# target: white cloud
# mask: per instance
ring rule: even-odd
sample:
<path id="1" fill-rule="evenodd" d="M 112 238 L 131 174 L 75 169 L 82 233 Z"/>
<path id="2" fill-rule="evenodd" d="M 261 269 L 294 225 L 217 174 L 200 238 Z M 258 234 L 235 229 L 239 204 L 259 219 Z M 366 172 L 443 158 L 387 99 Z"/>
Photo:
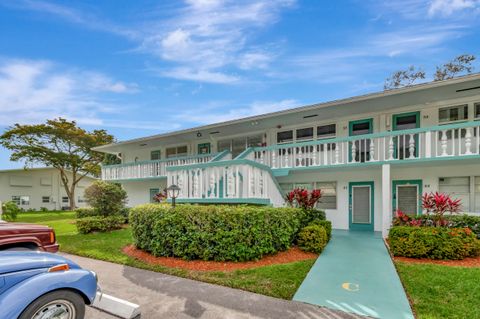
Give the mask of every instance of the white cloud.
<path id="1" fill-rule="evenodd" d="M 0 60 L 0 115 L 0 125 L 10 125 L 16 123 L 38 123 L 54 117 L 62 117 L 76 120 L 79 124 L 92 125 L 105 125 L 105 121 L 101 119 L 101 114 L 113 114 L 117 108 L 104 94 L 128 93 L 136 90 L 136 86 L 113 80 L 107 76 L 96 72 L 66 69 L 47 61 L 17 60 Z"/>
<path id="2" fill-rule="evenodd" d="M 203 82 L 226 83 L 232 83 L 240 80 L 239 76 L 231 74 L 231 69 L 239 69 L 248 70 L 267 67 L 275 55 L 266 48 L 251 51 L 250 42 L 254 32 L 275 23 L 281 10 L 294 4 L 293 0 L 270 1 L 266 0 L 251 0 L 240 2 L 235 1 L 205 0 L 189 0 L 186 7 L 182 8 L 173 14 L 174 17 L 161 24 L 151 24 L 148 28 L 141 46 L 141 50 L 152 53 L 174 65 L 162 75 L 176 78 Z"/>
<path id="3" fill-rule="evenodd" d="M 456 12 L 463 11 L 467 9 L 471 10 L 472 9 L 478 9 L 480 6 L 480 1 L 476 0 L 433 0 L 428 8 L 428 12 L 429 16 L 434 16 L 438 14 L 445 16 L 449 16 Z"/>
<path id="4" fill-rule="evenodd" d="M 289 109 L 294 107 L 300 105 L 299 101 L 292 99 L 286 99 L 278 101 L 256 101 L 248 105 L 236 108 L 225 110 L 225 104 L 230 104 L 227 102 L 222 102 L 214 103 L 202 107 L 202 112 L 198 112 L 197 110 L 186 110 L 175 116 L 180 122 L 196 124 L 200 125 L 216 123 L 252 116 Z"/>

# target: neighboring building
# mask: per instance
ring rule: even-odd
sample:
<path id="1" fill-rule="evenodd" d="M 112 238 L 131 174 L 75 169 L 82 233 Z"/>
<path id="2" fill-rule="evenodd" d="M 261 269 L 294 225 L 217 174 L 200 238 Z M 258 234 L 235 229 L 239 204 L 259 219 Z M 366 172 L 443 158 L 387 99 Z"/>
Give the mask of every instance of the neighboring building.
<path id="1" fill-rule="evenodd" d="M 284 205 L 284 194 L 295 187 L 320 188 L 325 193 L 319 206 L 324 209 L 336 229 L 360 229 L 386 232 L 391 222 L 392 212 L 398 209 L 410 214 L 421 213 L 421 193 L 435 191 L 445 192 L 462 199 L 464 212 L 480 214 L 480 74 L 443 81 L 434 82 L 282 111 L 117 143 L 96 148 L 96 150 L 121 156 L 122 164 L 102 167 L 102 179 L 121 182 L 128 193 L 130 206 L 151 201 L 152 195 L 170 184 L 177 184 L 182 190 L 178 201 L 201 203 L 248 203 Z"/>
<path id="2" fill-rule="evenodd" d="M 45 168 L 14 169 L 6 170 L 0 170 L 0 201 L 14 201 L 22 208 L 26 210 L 32 209 L 39 210 L 43 207 L 49 210 L 69 209 L 69 200 L 60 178 L 60 174 L 57 169 L 45 167 Z M 83 197 L 84 191 L 95 179 L 91 177 L 85 176 L 79 183 L 76 189 L 75 199 L 77 207 L 84 207 L 86 204 Z"/>

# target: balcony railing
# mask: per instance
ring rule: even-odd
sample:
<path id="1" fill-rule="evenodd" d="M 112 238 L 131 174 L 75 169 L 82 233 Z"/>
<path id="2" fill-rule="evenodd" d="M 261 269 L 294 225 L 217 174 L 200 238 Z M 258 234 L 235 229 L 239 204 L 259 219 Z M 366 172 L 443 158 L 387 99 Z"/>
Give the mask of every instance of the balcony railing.
<path id="1" fill-rule="evenodd" d="M 250 160 L 242 159 L 237 159 L 233 160 L 213 162 L 202 164 L 172 167 L 167 168 L 167 182 L 169 185 L 174 184 L 180 186 L 180 192 L 178 198 L 181 201 L 198 202 L 220 202 L 233 203 L 237 202 L 252 203 L 266 203 L 278 206 L 283 205 L 284 201 L 281 190 L 269 167 L 262 165 Z"/>
<path id="2" fill-rule="evenodd" d="M 425 159 L 457 158 L 480 155 L 480 122 L 468 122 L 464 123 L 423 128 L 363 135 L 341 138 L 290 144 L 253 148 L 249 154 L 244 154 L 244 158 L 248 158 L 269 166 L 273 169 L 313 167 L 322 167 L 338 165 L 352 165 L 371 162 L 392 162 Z"/>
<path id="3" fill-rule="evenodd" d="M 206 163 L 221 155 L 221 153 L 218 154 L 210 154 L 190 156 L 171 158 L 162 160 L 146 161 L 122 164 L 103 166 L 102 169 L 102 179 L 108 181 L 123 180 L 142 179 L 166 177 L 166 167 L 189 165 L 193 164 Z"/>

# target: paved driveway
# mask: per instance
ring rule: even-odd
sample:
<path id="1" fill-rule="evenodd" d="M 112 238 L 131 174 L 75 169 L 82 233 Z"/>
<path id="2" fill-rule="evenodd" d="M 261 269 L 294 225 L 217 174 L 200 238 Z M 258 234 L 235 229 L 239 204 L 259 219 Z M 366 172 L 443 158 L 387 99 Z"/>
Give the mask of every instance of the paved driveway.
<path id="1" fill-rule="evenodd" d="M 295 300 L 359 314 L 368 315 L 375 318 L 394 319 L 413 319 L 414 317 L 402 285 L 389 254 L 383 242 L 381 234 L 363 231 L 344 231 L 334 230 L 330 242 L 315 263 L 294 297 Z"/>
<path id="2" fill-rule="evenodd" d="M 97 272 L 100 284 L 105 293 L 127 300 L 140 305 L 143 319 L 170 318 L 200 318 L 204 319 L 217 318 L 265 318 L 272 319 L 287 318 L 304 319 L 333 318 L 337 319 L 348 318 L 364 318 L 359 316 L 297 302 L 278 299 L 230 288 L 195 281 L 139 269 L 86 258 L 63 254 L 84 267 Z M 89 309 L 86 318 L 91 319 L 110 319 L 115 318 L 93 309 Z"/>

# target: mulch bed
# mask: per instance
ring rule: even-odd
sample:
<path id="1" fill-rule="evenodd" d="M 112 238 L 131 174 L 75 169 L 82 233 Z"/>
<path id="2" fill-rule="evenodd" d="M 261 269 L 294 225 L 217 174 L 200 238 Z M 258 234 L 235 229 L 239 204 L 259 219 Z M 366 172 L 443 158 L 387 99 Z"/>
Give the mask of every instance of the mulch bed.
<path id="1" fill-rule="evenodd" d="M 449 266 L 468 267 L 472 268 L 473 267 L 480 267 L 480 255 L 479 257 L 471 258 L 466 258 L 462 260 L 439 260 L 425 259 L 421 259 L 402 257 L 394 257 L 394 260 L 408 263 L 427 264 L 433 264 Z"/>
<path id="2" fill-rule="evenodd" d="M 202 271 L 233 271 L 243 269 L 247 269 L 270 265 L 290 263 L 305 260 L 314 259 L 318 257 L 318 255 L 314 253 L 305 252 L 296 247 L 293 247 L 286 251 L 280 252 L 274 255 L 266 256 L 260 260 L 256 261 L 240 262 L 227 262 L 209 261 L 197 260 L 189 261 L 173 257 L 156 257 L 148 253 L 138 249 L 134 245 L 130 245 L 123 248 L 124 253 L 129 256 L 140 260 L 149 264 L 158 265 L 174 268 L 179 268 L 187 270 Z"/>

